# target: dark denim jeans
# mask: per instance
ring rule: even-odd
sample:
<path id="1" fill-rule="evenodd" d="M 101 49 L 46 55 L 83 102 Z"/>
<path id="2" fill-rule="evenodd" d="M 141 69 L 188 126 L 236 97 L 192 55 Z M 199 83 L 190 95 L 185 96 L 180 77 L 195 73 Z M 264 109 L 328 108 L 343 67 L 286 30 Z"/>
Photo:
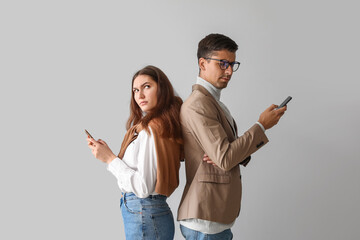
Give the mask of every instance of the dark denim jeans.
<path id="1" fill-rule="evenodd" d="M 172 213 L 166 201 L 167 197 L 162 195 L 152 195 L 146 198 L 138 198 L 134 193 L 125 193 L 121 199 L 120 205 L 124 224 L 126 239 L 129 240 L 139 240 L 143 239 L 150 240 L 172 240 L 174 237 L 174 221 Z"/>
<path id="2" fill-rule="evenodd" d="M 228 229 L 222 232 L 215 234 L 207 234 L 197 231 L 190 229 L 181 225 L 180 224 L 181 231 L 186 240 L 229 240 L 233 239 L 233 235 L 230 229 Z"/>

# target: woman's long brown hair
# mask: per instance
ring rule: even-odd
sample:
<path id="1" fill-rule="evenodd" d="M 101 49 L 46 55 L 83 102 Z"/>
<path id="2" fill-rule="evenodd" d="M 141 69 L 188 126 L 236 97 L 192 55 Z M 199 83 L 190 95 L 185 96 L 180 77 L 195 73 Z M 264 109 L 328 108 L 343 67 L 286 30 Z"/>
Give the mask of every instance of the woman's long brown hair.
<path id="1" fill-rule="evenodd" d="M 150 112 L 148 112 L 144 117 L 141 109 L 137 104 L 134 98 L 134 92 L 132 91 L 130 107 L 130 114 L 126 126 L 126 130 L 137 124 L 141 124 L 147 129 L 150 121 L 153 120 L 158 124 L 160 131 L 160 136 L 168 138 L 176 139 L 181 141 L 182 138 L 180 121 L 179 117 L 180 113 L 180 108 L 183 102 L 181 98 L 174 95 L 174 91 L 172 86 L 169 80 L 165 74 L 158 68 L 154 66 L 149 65 L 135 73 L 132 80 L 131 89 L 133 88 L 133 83 L 136 77 L 140 75 L 146 75 L 151 77 L 157 84 L 157 103 L 156 107 Z"/>

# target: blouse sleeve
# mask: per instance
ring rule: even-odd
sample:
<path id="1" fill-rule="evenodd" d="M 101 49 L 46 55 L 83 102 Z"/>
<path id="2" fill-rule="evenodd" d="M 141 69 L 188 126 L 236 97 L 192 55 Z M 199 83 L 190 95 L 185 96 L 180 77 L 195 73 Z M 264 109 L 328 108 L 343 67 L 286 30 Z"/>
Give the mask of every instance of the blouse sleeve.
<path id="1" fill-rule="evenodd" d="M 150 128 L 150 135 L 145 130 L 141 130 L 137 138 L 132 144 L 135 144 L 133 151 L 126 152 L 124 156 L 127 160 L 126 162 L 138 163 L 135 166 L 129 167 L 125 162 L 118 158 L 114 159 L 108 166 L 107 169 L 117 178 L 120 189 L 125 192 L 133 192 L 137 196 L 141 198 L 145 198 L 152 194 L 155 190 L 157 171 L 157 163 L 156 154 L 155 143 L 152 131 Z"/>

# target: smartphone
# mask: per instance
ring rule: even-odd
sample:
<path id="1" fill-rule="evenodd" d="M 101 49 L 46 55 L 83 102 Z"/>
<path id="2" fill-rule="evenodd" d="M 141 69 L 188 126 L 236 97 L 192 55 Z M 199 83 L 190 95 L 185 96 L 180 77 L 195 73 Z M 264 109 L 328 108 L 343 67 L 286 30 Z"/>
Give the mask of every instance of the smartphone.
<path id="1" fill-rule="evenodd" d="M 94 139 L 90 133 L 85 129 L 85 133 L 91 138 Z"/>
<path id="2" fill-rule="evenodd" d="M 289 96 L 275 109 L 279 109 L 287 105 L 287 104 L 292 98 L 293 97 Z"/>

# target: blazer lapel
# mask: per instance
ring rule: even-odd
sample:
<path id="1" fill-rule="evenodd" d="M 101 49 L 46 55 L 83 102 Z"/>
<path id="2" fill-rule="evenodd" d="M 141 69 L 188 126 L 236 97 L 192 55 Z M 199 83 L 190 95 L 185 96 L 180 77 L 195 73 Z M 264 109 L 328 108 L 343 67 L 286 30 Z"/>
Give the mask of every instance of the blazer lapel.
<path id="1" fill-rule="evenodd" d="M 234 141 L 236 138 L 234 137 L 238 135 L 237 134 L 236 124 L 234 124 L 235 128 L 235 135 L 233 129 L 228 121 L 222 108 L 218 103 L 214 97 L 202 86 L 198 84 L 194 84 L 192 88 L 192 91 L 196 91 L 195 90 L 199 91 L 209 98 L 215 106 L 217 109 L 220 115 L 220 119 L 226 133 L 230 141 Z M 233 119 L 234 123 L 236 122 Z"/>

